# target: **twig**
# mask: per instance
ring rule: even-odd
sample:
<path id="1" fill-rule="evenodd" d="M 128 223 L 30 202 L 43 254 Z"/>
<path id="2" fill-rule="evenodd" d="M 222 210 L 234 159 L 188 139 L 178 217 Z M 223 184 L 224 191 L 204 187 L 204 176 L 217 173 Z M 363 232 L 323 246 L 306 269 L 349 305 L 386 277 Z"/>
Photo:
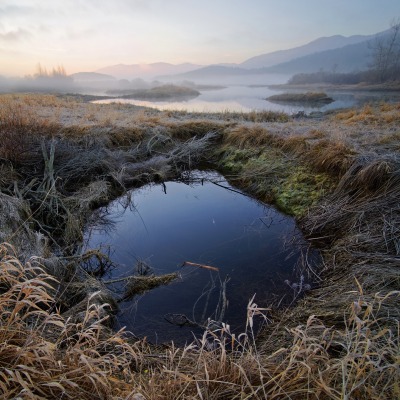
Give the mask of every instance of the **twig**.
<path id="1" fill-rule="evenodd" d="M 126 277 L 113 279 L 111 280 L 103 281 L 103 283 L 107 285 L 108 284 L 118 283 L 120 282 L 127 281 L 135 279 L 138 280 L 143 279 L 143 277 L 132 276 L 128 276 Z"/>
<path id="2" fill-rule="evenodd" d="M 185 261 L 182 265 L 181 267 L 185 266 L 186 265 L 195 266 L 201 268 L 215 271 L 219 271 L 219 268 L 202 264 L 190 262 L 189 261 Z"/>

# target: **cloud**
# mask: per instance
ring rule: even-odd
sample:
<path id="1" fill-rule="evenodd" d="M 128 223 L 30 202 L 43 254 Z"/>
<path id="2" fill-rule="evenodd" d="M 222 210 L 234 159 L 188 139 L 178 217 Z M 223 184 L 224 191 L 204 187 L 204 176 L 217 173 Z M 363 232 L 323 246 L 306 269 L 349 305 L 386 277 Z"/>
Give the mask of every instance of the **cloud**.
<path id="1" fill-rule="evenodd" d="M 30 37 L 31 35 L 27 30 L 19 28 L 19 29 L 7 31 L 8 32 L 0 32 L 0 41 L 8 43 L 12 42 L 13 43 L 24 40 Z"/>
<path id="2" fill-rule="evenodd" d="M 10 17 L 8 16 L 22 15 L 26 15 L 31 13 L 33 9 L 32 7 L 24 6 L 19 6 L 13 5 L 9 4 L 11 5 L 6 5 L 2 7 L 0 7 L 0 15 Z"/>

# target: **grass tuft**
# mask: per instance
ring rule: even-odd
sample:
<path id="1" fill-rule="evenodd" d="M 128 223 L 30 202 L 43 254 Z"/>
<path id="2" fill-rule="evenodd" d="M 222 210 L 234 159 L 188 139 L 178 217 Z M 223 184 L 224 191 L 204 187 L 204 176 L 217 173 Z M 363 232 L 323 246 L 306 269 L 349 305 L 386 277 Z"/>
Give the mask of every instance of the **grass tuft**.
<path id="1" fill-rule="evenodd" d="M 326 139 L 322 139 L 313 145 L 306 154 L 306 158 L 313 167 L 320 171 L 328 172 L 336 176 L 340 176 L 349 168 L 353 161 L 355 151 L 347 146 L 346 144 L 341 141 L 337 141 Z"/>

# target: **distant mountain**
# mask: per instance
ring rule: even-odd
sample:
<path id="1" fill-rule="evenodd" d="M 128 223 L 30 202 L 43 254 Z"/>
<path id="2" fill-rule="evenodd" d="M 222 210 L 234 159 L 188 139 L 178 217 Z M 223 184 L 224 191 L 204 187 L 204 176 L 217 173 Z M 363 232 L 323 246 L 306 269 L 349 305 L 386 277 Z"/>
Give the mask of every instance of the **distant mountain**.
<path id="1" fill-rule="evenodd" d="M 148 79 L 153 79 L 158 76 L 162 75 L 179 74 L 194 70 L 202 67 L 201 65 L 186 63 L 176 65 L 167 63 L 159 62 L 160 63 L 144 64 L 130 64 L 132 65 L 121 64 L 109 66 L 96 70 L 97 73 L 109 74 L 119 79 L 133 79 L 137 78 Z"/>
<path id="2" fill-rule="evenodd" d="M 116 78 L 110 75 L 100 73 L 92 72 L 80 72 L 69 75 L 74 79 L 75 82 L 85 82 L 104 81 L 115 80 Z"/>
<path id="3" fill-rule="evenodd" d="M 376 35 L 364 36 L 354 36 L 347 38 L 340 36 L 335 36 L 328 38 L 320 38 L 304 46 L 280 52 L 276 52 L 252 58 L 243 63 L 233 67 L 227 67 L 220 65 L 204 67 L 178 76 L 188 79 L 198 79 L 213 78 L 227 76 L 249 76 L 273 74 L 291 75 L 299 73 L 306 73 L 317 72 L 320 70 L 342 72 L 342 73 L 368 69 L 371 59 L 371 43 L 377 36 L 384 37 L 389 33 L 386 31 Z M 279 59 L 289 59 L 288 61 L 274 64 L 267 67 L 244 68 L 243 65 L 259 65 L 259 63 L 271 63 Z M 313 50 L 342 45 L 347 42 L 354 43 L 331 49 L 319 51 Z M 293 55 L 306 53 L 313 51 L 311 54 L 295 57 Z"/>
<path id="4" fill-rule="evenodd" d="M 238 65 L 243 68 L 248 68 L 248 69 L 268 67 L 286 62 L 311 54 L 324 51 L 340 48 L 345 46 L 359 43 L 367 41 L 376 36 L 374 35 L 358 35 L 347 37 L 339 35 L 328 37 L 321 37 L 305 45 L 286 50 L 277 51 L 253 57 Z"/>
<path id="5" fill-rule="evenodd" d="M 370 40 L 359 43 L 331 50 L 323 51 L 297 58 L 290 61 L 274 65 L 263 69 L 265 72 L 286 74 L 307 73 L 316 72 L 322 69 L 326 71 L 347 72 L 351 72 L 359 70 L 367 70 L 370 62 L 371 62 L 371 55 Z"/>
<path id="6" fill-rule="evenodd" d="M 213 65 L 203 67 L 195 70 L 179 74 L 174 75 L 173 78 L 189 79 L 204 78 L 214 78 L 219 76 L 224 77 L 228 76 L 232 76 L 249 75 L 253 73 L 253 71 L 242 68 L 235 66 Z M 167 78 L 166 76 L 162 76 L 159 78 Z"/>
<path id="7" fill-rule="evenodd" d="M 227 81 L 232 77 L 248 77 L 253 80 L 259 75 L 265 76 L 272 73 L 287 75 L 302 73 L 315 72 L 321 69 L 328 71 L 346 72 L 367 69 L 370 61 L 371 50 L 369 44 L 377 35 L 384 36 L 388 31 L 373 35 L 356 35 L 348 37 L 339 35 L 319 38 L 307 44 L 292 49 L 273 52 L 253 57 L 240 64 L 219 64 L 204 66 L 188 63 L 176 65 L 162 62 L 149 64 L 133 64 L 129 65 L 123 64 L 108 66 L 97 70 L 96 73 L 110 75 L 118 79 L 140 79 L 151 80 L 158 79 L 166 81 L 188 80 L 192 79 L 197 81 L 218 79 Z"/>

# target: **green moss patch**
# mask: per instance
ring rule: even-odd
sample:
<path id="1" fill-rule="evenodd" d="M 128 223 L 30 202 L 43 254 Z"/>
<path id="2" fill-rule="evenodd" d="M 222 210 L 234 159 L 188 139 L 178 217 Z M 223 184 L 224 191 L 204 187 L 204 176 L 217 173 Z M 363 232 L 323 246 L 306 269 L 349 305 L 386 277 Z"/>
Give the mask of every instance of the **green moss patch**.
<path id="1" fill-rule="evenodd" d="M 320 199 L 334 188 L 335 183 L 331 176 L 325 173 L 316 173 L 310 168 L 300 164 L 300 160 L 283 152 L 275 147 L 253 148 L 240 149 L 226 145 L 218 155 L 218 166 L 226 175 L 230 176 L 232 184 L 241 188 L 263 201 L 275 204 L 279 209 L 287 214 L 300 217 L 306 214 L 309 208 L 316 204 Z"/>
<path id="2" fill-rule="evenodd" d="M 320 199 L 334 188 L 335 183 L 330 176 L 325 173 L 315 173 L 305 166 L 299 166 L 290 171 L 289 175 L 279 181 L 278 185 L 274 186 L 274 192 L 275 202 L 279 209 L 288 214 L 300 217 L 306 214 L 308 209 L 316 204 Z"/>

